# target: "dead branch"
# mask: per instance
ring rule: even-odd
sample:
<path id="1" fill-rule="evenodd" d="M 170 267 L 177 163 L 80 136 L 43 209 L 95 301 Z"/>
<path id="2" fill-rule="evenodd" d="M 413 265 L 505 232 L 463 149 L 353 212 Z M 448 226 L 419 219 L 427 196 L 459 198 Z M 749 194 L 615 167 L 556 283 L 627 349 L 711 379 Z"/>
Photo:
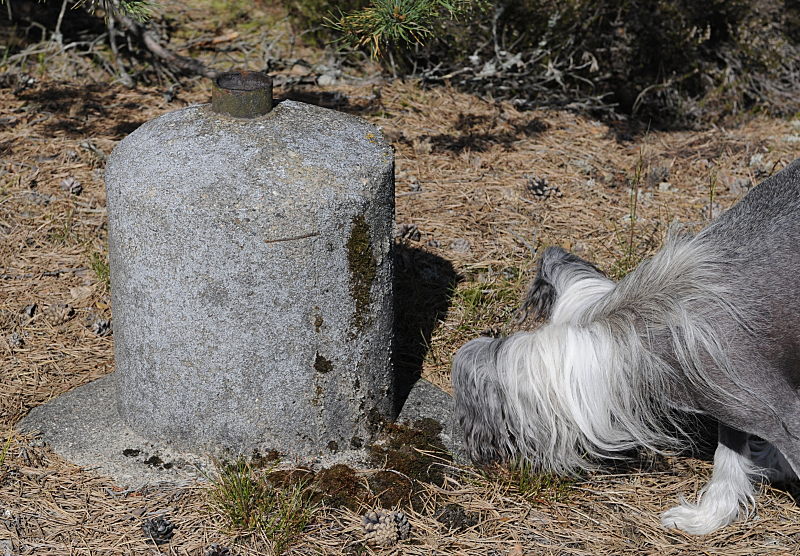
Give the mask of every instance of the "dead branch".
<path id="1" fill-rule="evenodd" d="M 196 59 L 178 54 L 162 45 L 156 33 L 151 29 L 127 16 L 117 12 L 113 17 L 125 31 L 141 42 L 147 50 L 159 59 L 168 67 L 180 72 L 212 78 L 216 77 L 217 72 Z"/>

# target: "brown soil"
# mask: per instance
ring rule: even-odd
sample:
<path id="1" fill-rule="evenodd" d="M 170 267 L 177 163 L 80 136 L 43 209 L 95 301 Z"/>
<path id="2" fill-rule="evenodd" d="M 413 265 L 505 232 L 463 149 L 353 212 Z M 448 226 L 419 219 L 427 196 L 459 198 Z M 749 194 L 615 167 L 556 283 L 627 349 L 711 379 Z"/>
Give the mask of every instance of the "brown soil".
<path id="1" fill-rule="evenodd" d="M 323 87 L 291 85 L 277 92 L 361 115 L 381 127 L 396 149 L 397 224 L 404 231 L 398 241 L 398 313 L 404 315 L 397 366 L 410 375 L 419 374 L 448 390 L 450 357 L 460 345 L 484 330 L 512 331 L 514 311 L 534 268 L 535 253 L 548 244 L 562 245 L 615 274 L 630 256 L 636 259 L 656 249 L 674 220 L 696 229 L 708 221 L 709 213 L 732 205 L 746 189 L 797 157 L 797 122 L 756 117 L 737 128 L 689 132 L 632 133 L 624 126 L 557 111 L 519 112 L 513 105 L 462 94 L 447 87 L 427 89 L 414 82 L 372 80 Z M 34 438 L 16 433 L 13 426 L 37 404 L 113 371 L 112 335 L 102 335 L 96 322 L 112 317 L 103 264 L 106 254 L 104 160 L 119 140 L 143 122 L 210 96 L 207 82 L 188 83 L 170 101 L 164 87 L 125 88 L 88 73 L 80 78 L 35 73 L 35 83 L 5 78 L 0 97 L 0 455 L 0 554 L 158 554 L 141 529 L 144 520 L 164 516 L 177 526 L 160 553 L 201 555 L 213 543 L 235 547 L 235 554 L 269 554 L 270 542 L 258 535 L 234 538 L 223 533 L 219 518 L 207 510 L 205 485 L 122 491 L 109 480 L 60 459 Z M 382 463 L 371 470 L 336 468 L 315 475 L 323 508 L 289 550 L 293 554 L 646 554 L 797 554 L 800 549 L 800 511 L 787 493 L 764 486 L 756 517 L 700 539 L 661 528 L 657 515 L 684 496 L 693 497 L 711 472 L 708 461 L 690 457 L 667 458 L 665 468 L 632 467 L 621 473 L 598 473 L 570 486 L 570 497 L 526 497 L 516 485 L 467 467 L 448 474 L 439 455 L 420 464 L 420 437 L 378 448 Z M 411 539 L 395 549 L 375 550 L 361 545 L 360 513 L 377 505 L 404 507 L 413 526 Z M 639 188 L 633 227 L 630 187 L 634 182 Z M 224 61 L 218 50 L 208 56 Z"/>

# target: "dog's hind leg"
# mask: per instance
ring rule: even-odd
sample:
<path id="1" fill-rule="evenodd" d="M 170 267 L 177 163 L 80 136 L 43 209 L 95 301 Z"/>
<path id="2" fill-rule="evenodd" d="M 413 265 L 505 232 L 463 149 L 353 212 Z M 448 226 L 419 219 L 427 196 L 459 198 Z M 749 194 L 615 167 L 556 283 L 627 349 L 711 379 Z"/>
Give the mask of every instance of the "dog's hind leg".
<path id="1" fill-rule="evenodd" d="M 661 519 L 664 526 L 683 530 L 688 533 L 700 535 L 710 533 L 730 523 L 740 517 L 746 517 L 754 510 L 755 502 L 753 480 L 760 477 L 759 470 L 751 460 L 748 440 L 749 434 L 728 427 L 720 423 L 719 428 L 719 441 L 714 457 L 713 473 L 710 482 L 700 491 L 698 503 L 684 502 L 662 514 Z"/>
<path id="2" fill-rule="evenodd" d="M 771 481 L 777 482 L 784 481 L 793 481 L 798 479 L 798 477 L 788 460 L 776 446 L 769 442 L 758 437 L 752 436 L 749 441 L 750 452 L 752 461 L 762 470 L 764 477 Z"/>

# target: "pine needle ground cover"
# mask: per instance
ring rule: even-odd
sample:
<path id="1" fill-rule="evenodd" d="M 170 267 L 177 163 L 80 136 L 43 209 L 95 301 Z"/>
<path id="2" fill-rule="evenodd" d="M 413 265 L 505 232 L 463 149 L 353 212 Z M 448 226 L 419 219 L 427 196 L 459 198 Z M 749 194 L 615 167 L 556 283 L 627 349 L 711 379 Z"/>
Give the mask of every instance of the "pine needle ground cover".
<path id="1" fill-rule="evenodd" d="M 712 467 L 703 453 L 669 458 L 653 457 L 571 481 L 533 475 L 522 469 L 476 468 L 454 464 L 431 448 L 412 448 L 404 457 L 423 451 L 426 472 L 415 476 L 386 456 L 358 469 L 317 470 L 234 467 L 221 500 L 213 482 L 130 490 L 59 458 L 36 438 L 15 433 L 14 426 L 35 405 L 113 371 L 102 168 L 114 145 L 138 125 L 161 114 L 209 98 L 208 84 L 201 81 L 168 95 L 163 87 L 128 88 L 75 78 L 59 79 L 45 73 L 34 77 L 4 76 L 0 93 L 0 463 L 0 553 L 32 555 L 223 554 L 381 554 L 437 555 L 796 554 L 800 548 L 800 511 L 788 489 L 765 487 L 756 518 L 700 539 L 661 528 L 657 514 L 702 487 Z M 459 346 L 481 332 L 506 333 L 516 329 L 515 310 L 535 267 L 535 254 L 549 244 L 570 249 L 618 276 L 657 248 L 673 222 L 697 229 L 744 194 L 747 189 L 797 156 L 800 131 L 798 120 L 755 118 L 736 128 L 686 132 L 645 132 L 560 111 L 519 111 L 510 104 L 459 93 L 447 87 L 423 88 L 419 83 L 371 79 L 322 86 L 284 86 L 277 93 L 360 115 L 381 126 L 396 150 L 398 312 L 412 325 L 397 362 L 448 390 L 450 357 Z M 411 532 L 393 548 L 374 547 L 365 543 L 361 517 L 380 506 L 404 512 Z M 280 511 L 292 538 L 270 529 Z"/>

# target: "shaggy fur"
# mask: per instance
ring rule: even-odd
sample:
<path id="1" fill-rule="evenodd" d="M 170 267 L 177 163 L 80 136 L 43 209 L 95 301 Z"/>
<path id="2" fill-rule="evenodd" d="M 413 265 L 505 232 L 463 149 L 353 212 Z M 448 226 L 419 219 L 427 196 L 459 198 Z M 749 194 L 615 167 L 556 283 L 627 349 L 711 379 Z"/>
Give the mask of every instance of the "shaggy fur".
<path id="1" fill-rule="evenodd" d="M 541 328 L 499 339 L 479 338 L 464 345 L 454 357 L 452 377 L 458 414 L 472 458 L 478 461 L 521 458 L 541 470 L 571 474 L 636 447 L 670 451 L 686 446 L 690 434 L 683 427 L 685 411 L 708 413 L 720 422 L 720 443 L 716 453 L 714 474 L 696 504 L 685 503 L 663 514 L 663 523 L 696 534 L 708 533 L 749 512 L 754 500 L 753 478 L 798 475 L 800 465 L 800 279 L 800 159 L 750 192 L 743 200 L 694 237 L 671 235 L 662 249 L 615 285 L 592 265 L 558 248 L 544 252 L 538 274 L 525 300 L 524 310 L 549 319 Z M 762 438 L 758 446 L 750 435 Z"/>

